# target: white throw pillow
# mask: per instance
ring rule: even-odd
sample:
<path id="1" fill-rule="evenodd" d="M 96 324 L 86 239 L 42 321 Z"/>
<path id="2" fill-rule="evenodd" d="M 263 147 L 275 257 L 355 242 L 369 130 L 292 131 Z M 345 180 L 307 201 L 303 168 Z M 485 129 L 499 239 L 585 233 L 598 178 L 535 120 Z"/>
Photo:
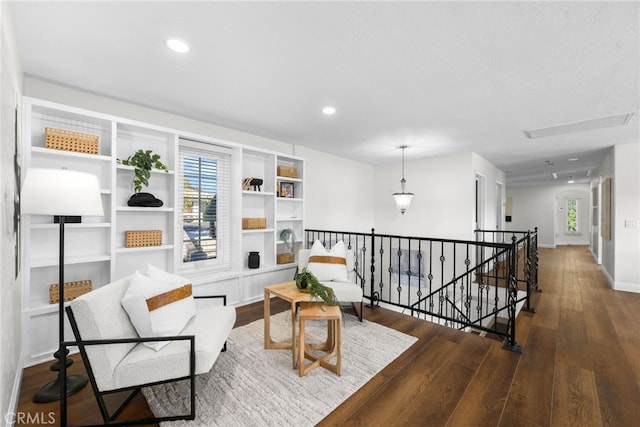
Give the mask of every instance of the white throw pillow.
<path id="1" fill-rule="evenodd" d="M 338 281 L 343 282 L 348 281 L 348 273 L 346 265 L 346 250 L 343 240 L 339 241 L 332 247 L 330 251 L 327 251 L 320 241 L 316 239 L 310 251 L 307 269 L 314 274 L 319 281 Z"/>
<path id="2" fill-rule="evenodd" d="M 154 267 L 156 273 L 148 277 L 136 271 L 131 280 L 128 288 L 121 302 L 139 336 L 144 337 L 171 336 L 178 335 L 184 328 L 188 322 L 195 314 L 195 304 L 192 293 L 191 285 L 187 279 L 164 272 Z M 158 351 L 171 341 L 160 341 L 158 342 L 145 342 L 144 345 Z"/>

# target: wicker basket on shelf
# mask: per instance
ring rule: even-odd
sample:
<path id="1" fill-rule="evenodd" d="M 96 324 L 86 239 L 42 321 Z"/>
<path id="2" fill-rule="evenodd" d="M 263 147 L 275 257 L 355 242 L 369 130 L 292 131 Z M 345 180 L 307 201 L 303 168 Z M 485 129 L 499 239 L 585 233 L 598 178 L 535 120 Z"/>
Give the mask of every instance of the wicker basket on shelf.
<path id="1" fill-rule="evenodd" d="M 53 128 L 45 128 L 45 147 L 55 149 L 92 154 L 98 154 L 99 135 L 86 134 Z"/>
<path id="2" fill-rule="evenodd" d="M 63 290 L 64 290 L 64 301 L 66 302 L 71 301 L 80 296 L 92 290 L 92 280 L 83 280 L 79 281 L 65 282 Z M 49 304 L 59 303 L 59 286 L 57 283 L 50 285 L 49 290 Z"/>
<path id="3" fill-rule="evenodd" d="M 282 177 L 297 178 L 298 178 L 298 171 L 296 167 L 283 165 L 278 165 L 277 168 L 277 175 Z"/>
<path id="4" fill-rule="evenodd" d="M 242 229 L 244 230 L 259 229 L 266 229 L 266 225 L 267 223 L 266 218 L 242 218 Z"/>
<path id="5" fill-rule="evenodd" d="M 277 264 L 284 264 L 293 263 L 295 260 L 295 255 L 291 253 L 280 253 L 282 254 L 277 254 Z"/>
<path id="6" fill-rule="evenodd" d="M 162 230 L 137 230 L 135 231 L 125 231 L 125 247 L 130 248 L 137 247 L 158 246 L 162 245 Z"/>

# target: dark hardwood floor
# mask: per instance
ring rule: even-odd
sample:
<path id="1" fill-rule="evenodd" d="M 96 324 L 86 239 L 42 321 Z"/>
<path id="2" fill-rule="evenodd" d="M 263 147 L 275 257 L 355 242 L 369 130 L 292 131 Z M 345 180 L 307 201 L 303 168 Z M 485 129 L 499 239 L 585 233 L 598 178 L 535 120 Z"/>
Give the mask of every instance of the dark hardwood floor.
<path id="1" fill-rule="evenodd" d="M 534 304 L 537 313 L 520 313 L 517 325 L 517 341 L 525 348 L 522 355 L 503 350 L 500 343 L 494 340 L 449 329 L 384 309 L 365 309 L 364 318 L 418 337 L 418 341 L 322 421 L 321 426 L 350 425 L 374 426 L 389 425 L 439 426 L 636 426 L 640 418 L 640 294 L 613 292 L 585 246 L 566 246 L 540 250 L 539 284 L 543 292 L 535 295 Z M 31 397 L 40 385 L 53 377 L 45 364 L 25 369 L 18 410 L 25 413 L 42 413 L 57 412 L 56 404 L 32 404 Z M 70 422 L 99 421 L 97 406 L 88 386 L 69 398 Z M 237 327 L 262 317 L 262 302 L 238 308 Z M 122 416 L 140 415 L 149 411 L 145 400 L 139 396 Z M 74 373 L 84 370 L 78 360 L 71 369 Z M 274 312 L 288 308 L 273 301 Z"/>

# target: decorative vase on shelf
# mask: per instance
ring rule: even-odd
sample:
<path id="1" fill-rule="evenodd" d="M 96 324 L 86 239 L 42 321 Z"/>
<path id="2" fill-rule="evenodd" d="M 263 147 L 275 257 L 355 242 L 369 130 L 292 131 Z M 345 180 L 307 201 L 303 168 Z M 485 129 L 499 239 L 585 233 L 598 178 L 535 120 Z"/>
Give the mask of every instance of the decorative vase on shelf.
<path id="1" fill-rule="evenodd" d="M 260 267 L 260 255 L 258 251 L 251 251 L 250 253 L 249 251 L 248 262 L 248 268 L 252 269 L 256 269 Z"/>

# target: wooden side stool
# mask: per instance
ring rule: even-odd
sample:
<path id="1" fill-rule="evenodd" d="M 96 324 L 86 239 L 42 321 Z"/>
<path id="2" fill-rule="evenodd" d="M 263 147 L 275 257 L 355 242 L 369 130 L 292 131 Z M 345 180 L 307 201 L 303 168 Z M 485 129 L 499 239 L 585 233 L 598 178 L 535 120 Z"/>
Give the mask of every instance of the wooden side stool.
<path id="1" fill-rule="evenodd" d="M 301 302 L 299 314 L 299 342 L 298 349 L 299 353 L 298 364 L 299 376 L 301 377 L 319 366 L 321 366 L 341 376 L 341 364 L 342 360 L 341 351 L 341 342 L 342 314 L 339 306 L 329 306 L 323 303 L 311 302 Z M 305 341 L 305 320 L 327 320 L 327 339 L 325 343 L 315 344 L 307 344 Z M 324 356 L 317 357 L 307 352 L 308 349 L 321 350 L 326 352 Z M 334 356 L 336 356 L 336 363 L 331 365 L 328 361 Z M 309 359 L 313 362 L 308 365 L 305 364 L 305 359 Z"/>

